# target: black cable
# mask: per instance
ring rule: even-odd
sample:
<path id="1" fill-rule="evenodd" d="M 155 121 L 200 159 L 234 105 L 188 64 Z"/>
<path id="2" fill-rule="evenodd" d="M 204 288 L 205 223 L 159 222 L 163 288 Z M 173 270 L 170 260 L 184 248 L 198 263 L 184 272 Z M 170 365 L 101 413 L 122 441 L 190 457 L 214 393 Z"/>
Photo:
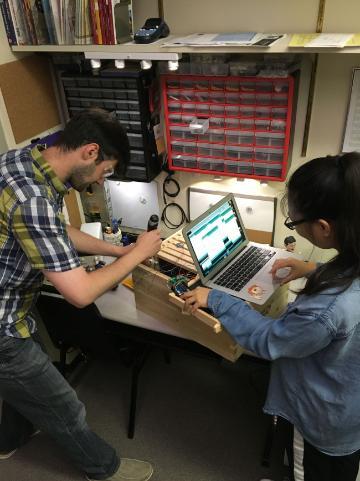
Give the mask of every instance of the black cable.
<path id="1" fill-rule="evenodd" d="M 189 221 L 187 216 L 185 212 L 181 206 L 175 202 L 168 203 L 166 197 L 175 198 L 179 193 L 181 189 L 180 185 L 177 180 L 172 177 L 172 174 L 168 174 L 163 183 L 163 194 L 164 208 L 162 213 L 161 218 L 167 228 L 172 229 L 177 229 L 184 223 Z M 167 213 L 169 208 L 176 209 L 180 211 L 181 218 L 179 223 L 175 223 L 170 220 Z M 167 190 L 167 186 L 172 183 L 176 189 L 174 192 L 170 192 Z"/>

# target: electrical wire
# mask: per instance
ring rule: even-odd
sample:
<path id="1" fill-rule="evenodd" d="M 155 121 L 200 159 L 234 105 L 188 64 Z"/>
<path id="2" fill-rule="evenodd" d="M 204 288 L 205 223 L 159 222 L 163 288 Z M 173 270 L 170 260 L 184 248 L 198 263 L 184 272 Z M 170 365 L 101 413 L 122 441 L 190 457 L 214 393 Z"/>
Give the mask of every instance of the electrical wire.
<path id="1" fill-rule="evenodd" d="M 185 212 L 183 208 L 176 202 L 172 202 L 168 203 L 167 197 L 174 198 L 178 195 L 181 189 L 179 182 L 172 177 L 172 174 L 168 174 L 163 183 L 163 196 L 164 208 L 162 212 L 161 219 L 162 221 L 168 229 L 177 229 L 186 222 L 189 222 L 188 217 Z M 169 207 L 172 210 L 177 209 L 180 213 L 180 221 L 176 223 L 169 219 L 168 212 Z M 166 188 L 170 185 L 174 185 L 175 189 L 172 193 Z"/>

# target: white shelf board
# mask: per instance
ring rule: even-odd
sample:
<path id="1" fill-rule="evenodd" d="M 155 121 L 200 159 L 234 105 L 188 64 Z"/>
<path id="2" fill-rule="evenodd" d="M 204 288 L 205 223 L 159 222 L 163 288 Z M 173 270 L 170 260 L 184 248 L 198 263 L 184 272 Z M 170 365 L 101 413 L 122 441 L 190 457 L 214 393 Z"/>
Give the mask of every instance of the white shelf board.
<path id="1" fill-rule="evenodd" d="M 241 47 L 237 46 L 211 47 L 161 47 L 162 43 L 172 38 L 178 37 L 182 35 L 173 35 L 150 44 L 137 44 L 130 42 L 114 45 L 38 45 L 16 46 L 11 47 L 13 52 L 45 52 L 54 53 L 99 52 L 116 53 L 114 52 L 153 53 L 165 52 L 182 53 L 262 53 L 327 53 L 356 54 L 360 53 L 360 47 L 328 48 L 323 48 L 287 47 L 291 39 L 291 33 L 282 39 L 281 39 L 272 47 L 265 48 L 257 47 Z"/>

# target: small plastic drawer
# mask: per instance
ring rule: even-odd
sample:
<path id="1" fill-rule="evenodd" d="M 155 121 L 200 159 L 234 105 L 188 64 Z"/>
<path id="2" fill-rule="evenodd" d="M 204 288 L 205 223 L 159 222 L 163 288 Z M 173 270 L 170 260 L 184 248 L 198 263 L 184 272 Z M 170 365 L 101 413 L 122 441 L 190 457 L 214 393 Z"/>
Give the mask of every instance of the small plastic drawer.
<path id="1" fill-rule="evenodd" d="M 225 111 L 225 109 L 224 105 L 220 105 L 212 104 L 210 106 L 210 113 L 214 114 L 215 115 L 223 115 Z"/>
<path id="2" fill-rule="evenodd" d="M 168 119 L 169 117 L 169 123 L 172 124 L 181 124 L 182 122 L 182 118 L 181 114 L 169 114 Z"/>
<path id="3" fill-rule="evenodd" d="M 139 94 L 137 90 L 133 89 L 130 89 L 126 91 L 127 97 L 130 100 L 138 100 L 139 98 Z"/>
<path id="4" fill-rule="evenodd" d="M 239 92 L 240 88 L 240 85 L 238 81 L 234 80 L 230 80 L 226 82 L 225 86 L 225 90 L 229 92 Z"/>
<path id="5" fill-rule="evenodd" d="M 169 102 L 168 104 L 168 108 L 169 112 L 177 112 L 181 111 L 181 104 L 178 102 Z"/>
<path id="6" fill-rule="evenodd" d="M 195 84 L 194 80 L 190 79 L 186 79 L 182 78 L 180 80 L 180 87 L 183 89 L 193 89 L 195 88 Z"/>
<path id="7" fill-rule="evenodd" d="M 126 79 L 126 88 L 129 89 L 136 89 L 137 87 L 137 81 L 134 79 Z"/>
<path id="8" fill-rule="evenodd" d="M 264 105 L 264 106 L 273 104 L 272 103 L 272 96 L 271 94 L 261 93 L 260 94 L 256 94 L 256 104 L 259 105 Z"/>
<path id="9" fill-rule="evenodd" d="M 209 92 L 205 91 L 197 91 L 199 92 L 195 92 L 193 98 L 188 100 L 194 100 L 194 98 L 196 102 L 209 102 L 210 97 Z"/>
<path id="10" fill-rule="evenodd" d="M 226 105 L 225 107 L 225 111 L 226 115 L 231 116 L 235 116 L 239 115 L 239 113 L 240 109 L 238 105 Z"/>
<path id="11" fill-rule="evenodd" d="M 125 89 L 126 87 L 126 82 L 124 80 L 120 79 L 113 78 L 112 80 L 112 84 L 113 88 L 120 89 Z"/>
<path id="12" fill-rule="evenodd" d="M 79 98 L 68 97 L 67 100 L 69 106 L 72 107 L 81 107 L 81 99 Z"/>
<path id="13" fill-rule="evenodd" d="M 210 141 L 213 142 L 223 142 L 225 141 L 225 137 L 224 130 L 222 129 L 211 129 L 213 130 L 209 131 L 210 137 Z"/>
<path id="14" fill-rule="evenodd" d="M 128 103 L 128 108 L 129 110 L 133 110 L 138 111 L 140 108 L 139 102 L 137 101 L 130 100 L 126 103 Z"/>
<path id="15" fill-rule="evenodd" d="M 273 83 L 269 81 L 261 81 L 257 82 L 257 89 L 256 87 L 257 92 L 266 93 L 271 93 L 273 90 Z"/>
<path id="16" fill-rule="evenodd" d="M 124 101 L 116 101 L 108 99 L 104 99 L 102 102 L 103 104 L 106 109 L 126 109 L 126 103 L 120 103 Z"/>
<path id="17" fill-rule="evenodd" d="M 240 119 L 236 118 L 226 118 L 225 120 L 225 124 L 227 128 L 239 128 L 240 126 Z"/>
<path id="18" fill-rule="evenodd" d="M 208 131 L 202 134 L 198 134 L 198 141 L 201 142 L 206 142 L 206 143 L 210 141 L 210 131 Z"/>
<path id="19" fill-rule="evenodd" d="M 274 92 L 277 93 L 287 93 L 289 90 L 289 84 L 286 80 L 286 82 L 282 81 L 278 81 L 274 82 Z"/>
<path id="20" fill-rule="evenodd" d="M 116 110 L 115 113 L 117 119 L 121 121 L 122 120 L 129 120 L 129 112 L 127 111 Z"/>
<path id="21" fill-rule="evenodd" d="M 270 129 L 270 127 L 271 121 L 266 119 L 262 120 L 255 120 L 255 130 L 265 131 Z"/>
<path id="22" fill-rule="evenodd" d="M 206 170 L 222 172 L 224 171 L 224 160 L 220 159 L 206 158 L 198 158 L 198 165 L 199 169 Z"/>
<path id="23" fill-rule="evenodd" d="M 237 130 L 233 131 L 227 130 L 226 133 L 226 143 L 229 144 L 239 144 L 240 142 L 240 131 Z"/>
<path id="24" fill-rule="evenodd" d="M 256 90 L 257 85 L 256 82 L 249 80 L 243 80 L 241 81 L 240 82 L 240 91 L 243 92 L 255 92 Z"/>
<path id="25" fill-rule="evenodd" d="M 169 101 L 178 101 L 182 100 L 181 94 L 179 90 L 171 89 L 169 89 L 167 93 L 168 102 Z"/>
<path id="26" fill-rule="evenodd" d="M 214 103 L 218 103 L 222 104 L 225 103 L 225 96 L 223 92 L 217 91 L 214 91 L 210 92 L 210 101 Z"/>
<path id="27" fill-rule="evenodd" d="M 76 77 L 76 82 L 77 86 L 82 87 L 89 87 L 89 80 L 88 78 L 78 77 L 77 79 Z"/>
<path id="28" fill-rule="evenodd" d="M 225 156 L 231 159 L 244 160 L 252 160 L 254 156 L 253 151 L 253 149 L 248 147 L 232 146 L 226 146 L 226 149 Z"/>
<path id="29" fill-rule="evenodd" d="M 225 152 L 224 145 L 216 144 L 212 144 L 211 147 L 211 153 L 210 155 L 214 157 L 222 157 L 222 159 L 225 155 Z"/>
<path id="30" fill-rule="evenodd" d="M 239 94 L 236 92 L 226 92 L 225 95 L 225 102 L 228 104 L 239 104 L 240 102 Z"/>
<path id="31" fill-rule="evenodd" d="M 129 112 L 129 119 L 132 121 L 140 121 L 141 119 L 141 117 L 140 112 L 132 111 L 134 112 Z"/>
<path id="32" fill-rule="evenodd" d="M 167 85 L 167 88 L 179 88 L 180 86 L 179 78 L 178 77 L 174 77 L 174 78 L 169 79 L 166 81 Z"/>
<path id="33" fill-rule="evenodd" d="M 131 148 L 142 148 L 143 146 L 143 139 L 141 134 L 132 133 L 128 133 L 127 135 L 129 142 Z"/>
<path id="34" fill-rule="evenodd" d="M 171 151 L 175 154 L 180 154 L 184 153 L 184 146 L 183 142 L 179 141 L 172 141 L 171 144 Z"/>
<path id="35" fill-rule="evenodd" d="M 286 122 L 283 120 L 271 120 L 270 125 L 271 126 L 271 130 L 276 131 L 285 131 L 286 127 Z"/>
<path id="36" fill-rule="evenodd" d="M 254 163 L 254 174 L 257 175 L 265 176 L 270 177 L 281 177 L 282 166 L 281 164 L 261 163 Z"/>
<path id="37" fill-rule="evenodd" d="M 255 109 L 253 107 L 241 106 L 240 105 L 239 113 L 241 117 L 254 117 L 255 113 Z"/>
<path id="38" fill-rule="evenodd" d="M 240 119 L 239 124 L 240 129 L 245 130 L 249 130 L 253 131 L 254 129 L 254 120 L 250 119 Z"/>
<path id="39" fill-rule="evenodd" d="M 258 106 L 260 107 L 256 107 L 255 112 L 255 117 L 258 118 L 270 118 L 271 114 L 271 108 L 269 107 L 264 107 Z"/>
<path id="40" fill-rule="evenodd" d="M 271 117 L 274 119 L 280 119 L 285 120 L 287 116 L 287 109 L 285 108 L 277 108 L 275 107 L 271 109 Z"/>
<path id="41" fill-rule="evenodd" d="M 248 174 L 252 174 L 253 172 L 252 163 L 250 162 L 233 161 L 229 160 L 225 160 L 225 168 L 226 172 L 237 173 Z"/>
<path id="42" fill-rule="evenodd" d="M 209 86 L 211 90 L 216 91 L 224 90 L 225 86 L 225 84 L 224 80 L 218 79 L 212 79 Z"/>
<path id="43" fill-rule="evenodd" d="M 212 63 L 202 63 L 202 71 L 203 75 L 216 76 L 225 76 L 228 74 L 229 70 L 229 65 L 226 63 L 216 63 L 210 62 Z"/>
<path id="44" fill-rule="evenodd" d="M 188 142 L 184 142 L 183 145 L 183 152 L 189 154 L 193 154 L 197 153 L 197 145 L 196 143 Z"/>
<path id="45" fill-rule="evenodd" d="M 240 103 L 244 105 L 252 105 L 256 103 L 256 98 L 255 94 L 251 93 L 241 93 L 240 96 Z"/>
<path id="46" fill-rule="evenodd" d="M 195 82 L 195 89 L 200 90 L 208 90 L 209 86 L 209 81 L 206 79 L 197 79 Z"/>
<path id="47" fill-rule="evenodd" d="M 100 81 L 101 87 L 106 88 L 112 88 L 113 86 L 113 79 L 111 78 L 100 78 Z"/>
<path id="48" fill-rule="evenodd" d="M 285 142 L 285 134 L 281 133 L 270 133 L 264 132 L 262 133 L 255 133 L 255 144 L 258 145 L 267 145 L 272 146 L 283 147 Z"/>
<path id="49" fill-rule="evenodd" d="M 131 150 L 130 153 L 130 161 L 132 164 L 145 165 L 146 163 L 145 157 L 143 151 L 133 150 Z"/>
<path id="50" fill-rule="evenodd" d="M 225 119 L 221 117 L 210 117 L 209 121 L 210 125 L 210 127 L 224 127 L 225 125 Z"/>
<path id="51" fill-rule="evenodd" d="M 120 99 L 124 100 L 128 98 L 127 92 L 124 90 L 114 90 L 114 98 L 116 99 Z"/>
<path id="52" fill-rule="evenodd" d="M 128 127 L 130 131 L 140 133 L 142 132 L 141 122 L 131 121 L 129 122 L 128 123 Z"/>
<path id="53" fill-rule="evenodd" d="M 200 114 L 207 115 L 209 112 L 209 108 L 210 110 L 209 104 L 203 104 L 200 103 L 196 104 L 196 112 Z"/>
<path id="54" fill-rule="evenodd" d="M 66 88 L 66 95 L 70 97 L 76 97 L 80 96 L 80 90 L 77 88 Z"/>
<path id="55" fill-rule="evenodd" d="M 185 102 L 182 105 L 182 111 L 189 112 L 195 112 L 196 108 L 196 104 L 195 103 Z"/>
<path id="56" fill-rule="evenodd" d="M 204 144 L 198 143 L 197 145 L 198 149 L 198 153 L 199 155 L 208 156 L 212 155 L 212 150 L 210 145 L 208 144 Z"/>
<path id="57" fill-rule="evenodd" d="M 282 106 L 286 107 L 288 103 L 288 96 L 285 94 L 275 94 L 273 95 L 272 104 L 274 106 Z"/>
<path id="58" fill-rule="evenodd" d="M 78 84 L 77 83 L 75 78 L 67 77 L 62 77 L 62 80 L 61 78 L 64 87 L 74 87 Z"/>
<path id="59" fill-rule="evenodd" d="M 96 106 L 101 106 L 103 105 L 98 105 L 98 102 L 97 104 L 95 99 L 94 101 L 91 99 L 84 99 L 80 100 L 80 105 L 85 108 L 88 108 Z"/>
<path id="60" fill-rule="evenodd" d="M 197 158 L 192 156 L 186 156 L 176 155 L 178 156 L 173 156 L 172 161 L 173 167 L 192 168 L 197 168 L 198 166 Z"/>
<path id="61" fill-rule="evenodd" d="M 170 137 L 176 139 L 194 139 L 195 136 L 191 132 L 188 127 L 170 127 Z"/>
<path id="62" fill-rule="evenodd" d="M 254 148 L 255 154 L 255 159 L 258 160 L 274 162 L 281 162 L 283 159 L 283 150 L 267 149 Z"/>

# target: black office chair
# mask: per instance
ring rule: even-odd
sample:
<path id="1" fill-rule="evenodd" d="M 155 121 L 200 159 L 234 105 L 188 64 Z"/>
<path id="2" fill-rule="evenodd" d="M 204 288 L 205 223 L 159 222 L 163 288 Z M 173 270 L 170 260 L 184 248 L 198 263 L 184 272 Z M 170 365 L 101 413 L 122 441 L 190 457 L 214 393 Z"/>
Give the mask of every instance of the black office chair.
<path id="1" fill-rule="evenodd" d="M 123 336 L 110 322 L 103 318 L 94 303 L 84 308 L 76 308 L 61 297 L 41 294 L 38 299 L 36 307 L 52 342 L 60 352 L 59 362 L 54 364 L 65 377 L 81 362 L 98 355 L 120 359 L 124 364 L 132 369 L 128 429 L 128 438 L 134 438 L 137 392 L 140 373 L 151 348 L 147 343 L 136 341 Z M 67 353 L 73 348 L 79 348 L 80 352 L 71 363 L 67 363 Z"/>

